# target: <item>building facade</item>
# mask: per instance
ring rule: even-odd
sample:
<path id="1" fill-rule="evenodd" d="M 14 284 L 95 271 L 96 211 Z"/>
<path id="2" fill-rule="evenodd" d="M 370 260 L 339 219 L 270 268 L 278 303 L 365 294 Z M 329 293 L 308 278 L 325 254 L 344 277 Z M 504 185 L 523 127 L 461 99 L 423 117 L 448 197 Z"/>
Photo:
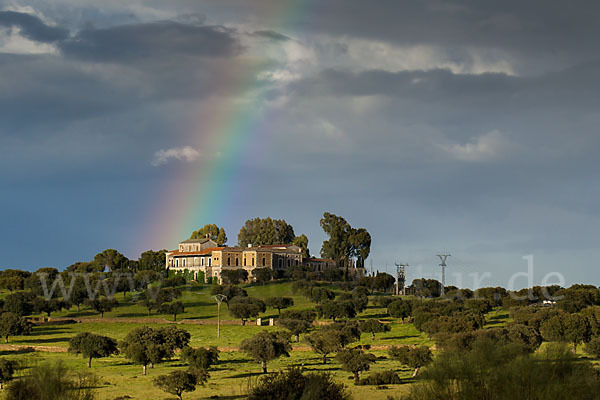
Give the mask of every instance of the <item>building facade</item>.
<path id="1" fill-rule="evenodd" d="M 242 268 L 248 272 L 248 276 L 252 279 L 254 268 L 270 268 L 275 275 L 280 275 L 289 268 L 296 266 L 309 266 L 316 272 L 322 272 L 329 268 L 336 268 L 336 263 L 330 259 L 305 258 L 300 247 L 292 244 L 282 245 L 268 245 L 241 247 L 218 246 L 216 242 L 208 238 L 202 239 L 190 239 L 179 243 L 178 249 L 166 253 L 166 269 L 182 272 L 188 270 L 196 280 L 203 276 L 205 281 L 209 278 L 216 279 L 220 284 L 222 280 L 222 271 Z"/>

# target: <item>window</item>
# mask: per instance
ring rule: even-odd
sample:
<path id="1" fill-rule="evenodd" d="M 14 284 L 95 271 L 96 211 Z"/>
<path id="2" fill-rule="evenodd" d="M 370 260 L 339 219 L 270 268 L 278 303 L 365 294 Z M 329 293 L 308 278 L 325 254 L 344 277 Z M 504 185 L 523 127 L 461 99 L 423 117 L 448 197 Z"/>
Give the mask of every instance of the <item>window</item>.
<path id="1" fill-rule="evenodd" d="M 255 264 L 255 260 L 253 256 L 252 259 L 252 264 L 250 265 L 254 266 Z"/>
<path id="2" fill-rule="evenodd" d="M 246 257 L 244 257 L 243 260 L 243 265 L 246 266 Z"/>
<path id="3" fill-rule="evenodd" d="M 237 267 L 239 264 L 239 260 L 236 256 L 235 263 Z"/>
<path id="4" fill-rule="evenodd" d="M 228 266 L 231 265 L 230 257 L 228 257 L 227 260 L 227 264 Z"/>
<path id="5" fill-rule="evenodd" d="M 262 259 L 262 265 L 263 267 L 266 266 L 266 259 L 264 256 Z"/>
<path id="6" fill-rule="evenodd" d="M 284 260 L 280 259 L 279 260 L 278 264 L 280 268 L 282 267 L 283 261 Z"/>
<path id="7" fill-rule="evenodd" d="M 176 267 L 180 266 L 179 265 L 179 259 L 176 259 Z"/>

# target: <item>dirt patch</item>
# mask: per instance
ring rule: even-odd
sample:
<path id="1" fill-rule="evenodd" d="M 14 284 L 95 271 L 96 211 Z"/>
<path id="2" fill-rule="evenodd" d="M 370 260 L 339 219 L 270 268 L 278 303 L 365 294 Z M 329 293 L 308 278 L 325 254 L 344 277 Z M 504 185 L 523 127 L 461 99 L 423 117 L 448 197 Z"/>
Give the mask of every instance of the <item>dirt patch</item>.
<path id="1" fill-rule="evenodd" d="M 203 325 L 217 325 L 217 320 L 189 319 L 185 319 L 178 321 L 174 321 L 162 318 L 111 318 L 107 317 L 103 318 L 97 317 L 81 317 L 79 318 L 52 318 L 46 322 L 36 322 L 37 325 L 49 324 L 72 323 L 72 321 L 79 323 L 126 323 L 149 324 L 180 324 Z M 221 325 L 242 325 L 241 320 L 221 320 Z M 245 326 L 256 326 L 256 321 L 247 321 Z"/>
<path id="2" fill-rule="evenodd" d="M 25 345 L 1 344 L 0 345 L 0 351 L 13 351 L 17 352 L 23 350 L 32 348 L 36 351 L 47 352 L 52 352 L 56 353 L 63 352 L 67 352 L 68 349 L 64 347 L 54 346 L 47 346 Z"/>

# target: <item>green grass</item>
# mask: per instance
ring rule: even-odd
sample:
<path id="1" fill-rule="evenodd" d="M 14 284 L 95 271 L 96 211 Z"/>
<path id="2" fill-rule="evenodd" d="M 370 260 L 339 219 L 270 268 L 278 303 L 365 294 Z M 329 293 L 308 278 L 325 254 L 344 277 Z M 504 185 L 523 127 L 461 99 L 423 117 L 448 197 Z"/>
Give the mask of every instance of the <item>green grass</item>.
<path id="1" fill-rule="evenodd" d="M 187 286 L 178 288 L 182 291 L 182 296 L 178 299 L 184 303 L 185 313 L 180 315 L 177 319 L 212 319 L 217 317 L 217 305 L 210 292 L 211 286 L 205 285 L 203 286 Z M 274 282 L 266 285 L 251 285 L 243 286 L 250 296 L 257 297 L 264 300 L 269 297 L 280 296 L 291 297 L 294 301 L 294 306 L 289 309 L 310 309 L 315 307 L 306 297 L 297 294 L 293 294 L 291 288 L 291 282 Z M 105 313 L 106 318 L 159 318 L 172 319 L 172 315 L 159 313 L 152 311 L 149 317 L 146 308 L 134 302 L 135 295 L 129 293 L 124 297 L 122 293 L 118 293 L 115 297 L 120 304 L 113 311 Z M 81 318 L 85 317 L 96 318 L 100 316 L 97 312 L 82 305 L 81 311 L 77 311 L 76 307 L 51 314 L 51 317 L 58 317 Z M 277 317 L 277 310 L 268 308 L 266 312 L 260 315 L 261 318 Z M 229 314 L 224 303 L 221 308 L 221 319 L 235 319 L 235 317 Z"/>
<path id="2" fill-rule="evenodd" d="M 250 385 L 260 377 L 260 366 L 249 359 L 245 354 L 235 350 L 243 340 L 265 330 L 276 330 L 281 328 L 250 324 L 246 326 L 226 324 L 221 326 L 221 338 L 217 340 L 215 320 L 217 315 L 217 306 L 210 293 L 210 286 L 181 287 L 183 293 L 180 299 L 184 304 L 185 312 L 178 316 L 178 323 L 186 320 L 207 321 L 212 323 L 207 325 L 182 323 L 178 326 L 190 332 L 192 346 L 218 346 L 226 351 L 221 352 L 221 360 L 210 373 L 211 377 L 207 385 L 184 395 L 184 399 L 200 399 L 218 395 L 222 398 L 242 398 Z M 434 342 L 412 325 L 389 317 L 384 308 L 370 306 L 355 319 L 375 318 L 390 323 L 391 331 L 377 334 L 373 341 L 370 334 L 363 334 L 358 344 L 374 346 L 370 351 L 378 357 L 370 372 L 376 372 L 391 369 L 396 370 L 405 383 L 400 385 L 390 385 L 386 390 L 372 386 L 353 386 L 350 373 L 342 371 L 331 354 L 327 365 L 321 364 L 321 356 L 311 351 L 302 335 L 299 351 L 293 351 L 290 358 L 281 358 L 268 364 L 271 372 L 295 365 L 303 365 L 307 371 L 324 370 L 332 373 L 335 379 L 346 384 L 353 398 L 385 399 L 389 396 L 398 397 L 409 390 L 413 371 L 387 358 L 386 346 L 404 344 L 433 346 Z M 69 324 L 35 326 L 30 336 L 10 337 L 10 344 L 29 346 L 53 346 L 67 348 L 69 339 L 81 332 L 91 332 L 112 337 L 120 340 L 147 318 L 147 310 L 133 301 L 133 296 L 118 294 L 117 299 L 121 304 L 112 311 L 105 314 L 106 321 L 98 320 L 99 314 L 83 305 L 78 313 L 75 307 L 52 314 L 52 317 L 90 318 L 89 322 Z M 174 398 L 152 386 L 152 378 L 184 366 L 177 358 L 148 370 L 148 376 L 142 376 L 140 365 L 134 365 L 120 355 L 109 358 L 94 360 L 92 371 L 100 377 L 100 384 L 97 391 L 100 400 L 128 395 L 135 399 L 170 399 Z M 285 296 L 293 298 L 294 305 L 291 309 L 313 309 L 316 305 L 303 296 L 292 293 L 291 282 L 274 282 L 263 285 L 249 285 L 245 287 L 249 295 L 263 299 L 273 296 Z M 62 361 L 68 366 L 78 370 L 87 370 L 85 360 L 78 356 L 67 353 L 38 352 L 18 355 L 14 352 L 4 351 L 3 355 L 33 363 L 45 361 Z M 486 316 L 486 328 L 499 327 L 511 321 L 505 309 L 495 309 Z M 223 303 L 221 310 L 221 320 L 236 320 L 227 310 L 227 306 Z M 264 319 L 277 318 L 277 310 L 269 308 L 260 317 Z M 150 318 L 171 320 L 172 316 L 152 312 Z M 152 323 L 151 326 L 165 326 L 165 323 Z M 329 286 L 331 290 L 341 291 L 335 287 Z"/>
<path id="3" fill-rule="evenodd" d="M 483 328 L 500 328 L 513 321 L 511 317 L 510 319 L 509 313 L 506 309 L 500 308 L 496 308 L 490 312 L 486 316 L 486 324 Z"/>
<path id="4" fill-rule="evenodd" d="M 164 374 L 186 366 L 176 359 L 157 365 L 152 369 L 148 369 L 148 375 L 143 377 L 141 366 L 132 364 L 121 356 L 93 360 L 91 371 L 100 377 L 97 393 L 99 400 L 108 400 L 120 396 L 128 395 L 135 399 L 173 399 L 173 396 L 165 393 L 153 386 L 152 378 Z M 340 366 L 331 355 L 326 365 L 322 365 L 320 355 L 310 352 L 292 352 L 289 358 L 283 357 L 268 363 L 269 371 L 281 370 L 291 366 L 304 366 L 305 371 L 328 371 L 333 375 L 334 379 L 345 384 L 354 398 L 385 399 L 389 396 L 398 396 L 408 390 L 411 379 L 412 371 L 387 358 L 384 351 L 373 351 L 379 359 L 363 377 L 370 373 L 390 369 L 396 370 L 406 383 L 398 385 L 388 385 L 388 389 L 378 389 L 373 386 L 353 386 L 350 373 L 340 370 Z M 254 362 L 242 353 L 229 352 L 220 354 L 221 361 L 211 369 L 209 382 L 205 387 L 198 386 L 195 392 L 184 394 L 184 399 L 203 399 L 215 396 L 222 398 L 243 398 L 251 383 L 256 382 L 261 375 L 260 365 Z M 65 353 L 35 353 L 13 356 L 29 365 L 47 361 L 61 361 L 74 370 L 88 371 L 85 360 L 78 356 Z M 7 352 L 3 352 L 4 356 L 11 357 Z"/>

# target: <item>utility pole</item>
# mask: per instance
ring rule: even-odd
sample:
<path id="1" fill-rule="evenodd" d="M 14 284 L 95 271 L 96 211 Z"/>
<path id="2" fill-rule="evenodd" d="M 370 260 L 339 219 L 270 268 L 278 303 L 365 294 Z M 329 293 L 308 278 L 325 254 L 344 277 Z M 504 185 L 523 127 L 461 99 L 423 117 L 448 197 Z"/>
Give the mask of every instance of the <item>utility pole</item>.
<path id="1" fill-rule="evenodd" d="M 441 262 L 440 266 L 442 267 L 442 272 L 441 293 L 440 291 L 441 297 L 445 297 L 445 273 L 446 261 L 447 257 L 452 256 L 449 254 L 438 254 L 436 255 L 440 258 Z"/>
<path id="2" fill-rule="evenodd" d="M 400 295 L 400 285 L 402 285 L 402 293 L 405 297 L 406 293 L 406 267 L 410 266 L 408 265 L 410 264 L 399 264 L 395 263 L 396 267 L 397 267 L 396 272 L 397 276 L 396 277 L 396 295 Z"/>
<path id="3" fill-rule="evenodd" d="M 218 326 L 217 333 L 217 337 L 220 338 L 220 306 L 222 302 L 227 300 L 227 296 L 222 294 L 218 294 L 214 296 L 215 301 L 216 300 L 218 308 L 218 319 L 217 328 Z"/>

